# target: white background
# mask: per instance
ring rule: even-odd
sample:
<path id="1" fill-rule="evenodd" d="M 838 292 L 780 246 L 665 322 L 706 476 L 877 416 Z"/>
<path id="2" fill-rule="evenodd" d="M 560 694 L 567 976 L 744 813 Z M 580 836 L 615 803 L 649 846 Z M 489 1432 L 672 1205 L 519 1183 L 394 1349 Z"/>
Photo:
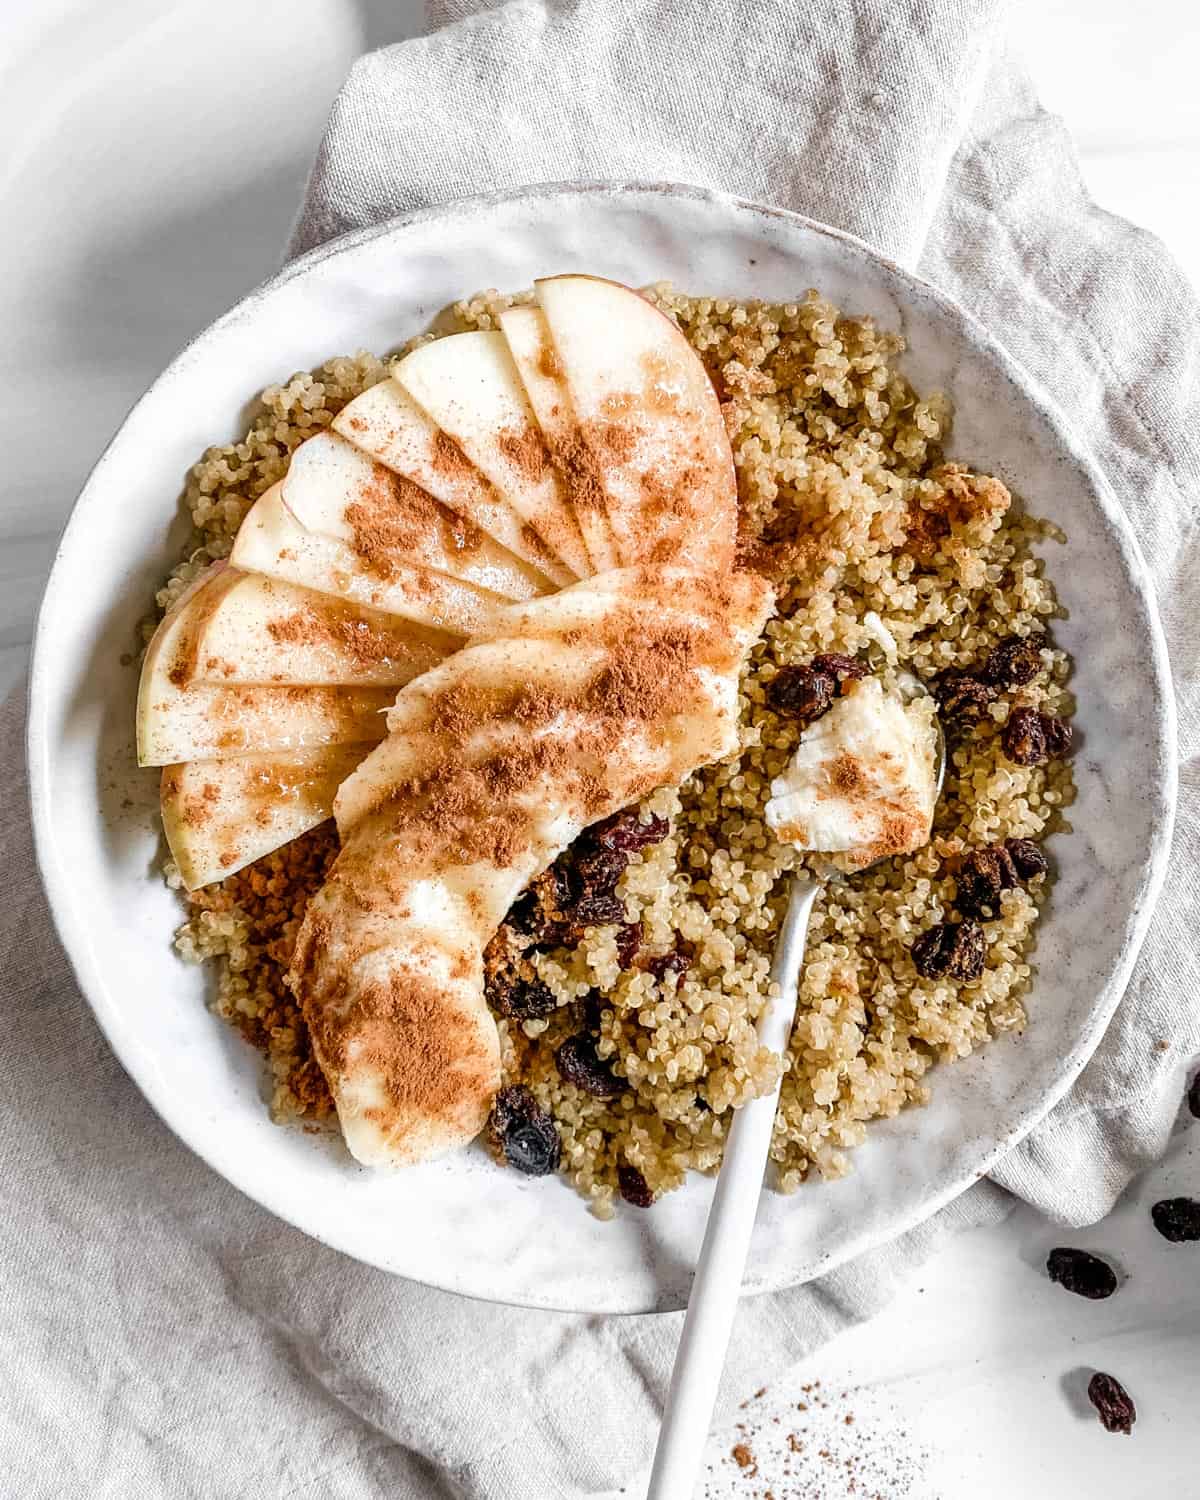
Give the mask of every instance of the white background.
<path id="1" fill-rule="evenodd" d="M 421 8 L 411 0 L 112 0 L 104 5 L 75 0 L 0 0 L 0 326 L 10 379 L 0 418 L 0 696 L 23 673 L 34 611 L 60 527 L 90 466 L 133 400 L 189 337 L 276 267 L 329 103 L 356 54 L 412 33 Z M 1102 1226 L 1066 1236 L 1024 1211 L 999 1228 L 961 1237 L 941 1252 L 881 1317 L 834 1342 L 786 1387 L 770 1391 L 746 1412 L 758 1474 L 744 1473 L 728 1456 L 739 1434 L 723 1434 L 710 1448 L 712 1496 L 900 1496 L 982 1500 L 1162 1500 L 1200 1496 L 1200 1247 L 1171 1247 L 1151 1230 L 1146 1206 L 1171 1192 L 1200 1193 L 1200 1124 L 1181 1126 L 1171 1155 Z M 1085 178 L 1100 205 L 1157 231 L 1200 286 L 1200 8 L 1183 0 L 1015 0 L 1012 27 L 1048 107 L 1064 115 L 1079 144 Z M 1129 1278 L 1109 1303 L 1089 1304 L 1048 1284 L 1041 1270 L 1048 1247 L 1066 1241 L 1107 1252 Z M 1138 1401 L 1139 1419 L 1131 1440 L 1103 1433 L 1081 1394 L 1095 1367 L 1118 1373 Z M 802 1455 L 787 1450 L 789 1432 L 806 1444 Z"/>

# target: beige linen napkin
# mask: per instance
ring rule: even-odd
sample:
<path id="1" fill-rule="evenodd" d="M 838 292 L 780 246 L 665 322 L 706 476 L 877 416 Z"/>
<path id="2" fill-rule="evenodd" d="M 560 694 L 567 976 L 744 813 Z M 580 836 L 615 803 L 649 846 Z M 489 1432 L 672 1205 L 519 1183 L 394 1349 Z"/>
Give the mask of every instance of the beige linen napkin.
<path id="1" fill-rule="evenodd" d="M 1200 1050 L 1197 898 L 1200 683 L 1190 632 L 1200 604 L 1200 318 L 1192 293 L 1157 242 L 1088 202 L 1063 128 L 1040 110 L 999 37 L 996 0 L 797 0 L 784 7 L 744 0 L 702 9 L 674 0 L 478 5 L 441 0 L 427 37 L 361 59 L 335 106 L 297 227 L 293 252 L 393 212 L 535 181 L 637 177 L 695 182 L 782 204 L 850 229 L 918 268 L 980 315 L 1052 392 L 1126 504 L 1158 583 L 1181 703 L 1182 798 L 1174 866 L 1129 992 L 1097 1055 L 1069 1097 L 994 1173 L 995 1181 L 1067 1224 L 1102 1216 L 1129 1176 L 1161 1151 L 1180 1098 L 1184 1063 Z M 490 1307 L 410 1285 L 345 1259 L 273 1220 L 197 1162 L 153 1116 L 100 1038 L 60 954 L 33 869 L 23 784 L 14 773 L 0 789 L 0 844 L 13 879 L 0 912 L 0 1088 L 5 1104 L 0 1140 L 0 1481 L 25 1496 L 520 1497 L 524 1500 L 635 1494 L 649 1456 L 680 1317 L 601 1320 Z M 1012 1199 L 984 1181 L 920 1229 L 805 1288 L 743 1304 L 731 1354 L 725 1398 L 749 1392 L 851 1321 L 870 1315 L 945 1233 L 1002 1217 Z M 0 766 L 20 766 L 20 702 L 0 713 Z"/>

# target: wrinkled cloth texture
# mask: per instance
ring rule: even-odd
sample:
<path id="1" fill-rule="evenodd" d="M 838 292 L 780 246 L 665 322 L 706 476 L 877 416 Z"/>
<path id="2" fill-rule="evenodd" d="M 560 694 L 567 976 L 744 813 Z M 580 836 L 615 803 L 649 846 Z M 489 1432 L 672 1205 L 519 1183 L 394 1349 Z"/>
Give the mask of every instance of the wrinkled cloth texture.
<path id="1" fill-rule="evenodd" d="M 1042 112 L 1004 41 L 998 0 L 795 0 L 783 7 L 743 0 L 699 11 L 681 0 L 487 4 L 439 0 L 426 37 L 362 58 L 335 105 L 293 238 L 292 254 L 382 217 L 480 192 L 561 179 L 678 179 L 786 206 L 857 233 L 964 302 L 1049 389 L 1126 506 L 1157 582 L 1180 703 L 1181 801 L 1172 869 L 1128 993 L 1095 1057 L 1071 1093 L 992 1174 L 922 1227 L 813 1284 L 742 1305 L 722 1394 L 724 1409 L 848 1324 L 873 1313 L 948 1232 L 1001 1219 L 1017 1195 L 1066 1225 L 1100 1218 L 1131 1176 L 1162 1151 L 1180 1099 L 1185 1065 L 1200 1049 L 1198 929 L 1200 680 L 1190 629 L 1200 607 L 1200 316 L 1193 293 L 1158 242 L 1089 202 L 1061 122 Z M 145 1104 L 100 1037 L 59 949 L 34 868 L 22 777 L 21 698 L 0 712 L 0 845 L 12 876 L 0 914 L 0 1093 L 0 1377 L 0 1492 L 26 1496 L 449 1497 L 472 1499 L 637 1495 L 650 1454 L 681 1315 L 604 1320 L 491 1307 L 401 1282 L 322 1247 L 255 1207 L 184 1149 Z"/>

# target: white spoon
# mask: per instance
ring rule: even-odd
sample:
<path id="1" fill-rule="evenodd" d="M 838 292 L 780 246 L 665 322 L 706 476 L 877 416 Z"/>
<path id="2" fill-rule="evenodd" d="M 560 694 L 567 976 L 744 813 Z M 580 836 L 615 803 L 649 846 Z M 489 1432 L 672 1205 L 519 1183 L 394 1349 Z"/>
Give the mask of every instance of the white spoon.
<path id="1" fill-rule="evenodd" d="M 691 1500 L 707 1440 L 714 1403 L 727 1352 L 766 1167 L 782 1079 L 769 1095 L 752 1101 L 736 1111 L 728 1136 L 678 1348 L 647 1493 L 647 1500 Z M 782 1055 L 790 1040 L 810 914 L 824 882 L 808 877 L 795 877 L 773 959 L 771 978 L 778 991 L 756 1023 L 760 1044 Z M 940 794 L 945 772 L 945 746 L 940 722 L 935 719 L 937 738 L 935 769 L 936 794 Z M 927 694 L 927 688 L 907 672 L 899 680 L 905 698 Z"/>

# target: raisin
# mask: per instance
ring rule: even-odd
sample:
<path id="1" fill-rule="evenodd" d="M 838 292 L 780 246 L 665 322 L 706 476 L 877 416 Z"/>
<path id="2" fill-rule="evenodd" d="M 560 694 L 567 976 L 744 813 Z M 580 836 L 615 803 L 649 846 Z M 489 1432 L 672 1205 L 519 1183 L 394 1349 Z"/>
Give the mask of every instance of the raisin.
<path id="1" fill-rule="evenodd" d="M 561 1157 L 561 1142 L 551 1116 L 537 1104 L 529 1090 L 520 1084 L 501 1089 L 497 1095 L 489 1119 L 489 1131 L 509 1164 L 526 1175 L 543 1176 L 557 1170 Z"/>
<path id="2" fill-rule="evenodd" d="M 867 666 L 855 658 L 838 653 L 822 653 L 813 657 L 810 664 L 812 669 L 824 675 L 830 675 L 840 680 L 844 678 L 859 679 L 864 678 L 868 673 Z"/>
<path id="3" fill-rule="evenodd" d="M 620 811 L 590 828 L 585 836 L 587 841 L 600 847 L 629 853 L 638 852 L 665 839 L 670 831 L 669 820 L 657 815 L 651 815 L 648 821 L 642 822 L 636 807 Z"/>
<path id="4" fill-rule="evenodd" d="M 1015 888 L 1018 882 L 1015 864 L 1007 849 L 999 844 L 969 851 L 956 876 L 957 887 L 956 904 L 965 915 L 976 918 L 999 915 L 1001 892 Z"/>
<path id="5" fill-rule="evenodd" d="M 620 850 L 601 846 L 593 849 L 586 849 L 577 856 L 574 867 L 580 891 L 586 896 L 604 894 L 614 891 L 628 864 L 628 856 Z"/>
<path id="6" fill-rule="evenodd" d="M 1029 880 L 1046 872 L 1048 867 L 1046 856 L 1038 844 L 1029 839 L 1017 838 L 1009 838 L 1004 844 L 1019 877 L 1023 880 Z"/>
<path id="7" fill-rule="evenodd" d="M 640 922 L 623 924 L 616 933 L 616 944 L 618 959 L 622 969 L 629 969 L 634 965 L 641 947 L 642 931 Z"/>
<path id="8" fill-rule="evenodd" d="M 1151 1216 L 1154 1226 L 1161 1235 L 1172 1243 L 1179 1243 L 1200 1241 L 1200 1201 L 1187 1197 L 1178 1197 L 1159 1201 L 1151 1209 Z"/>
<path id="9" fill-rule="evenodd" d="M 981 720 L 996 697 L 995 688 L 977 677 L 959 671 L 949 671 L 941 674 L 935 685 L 935 694 L 942 717 L 966 725 L 976 724 Z"/>
<path id="10" fill-rule="evenodd" d="M 1062 758 L 1068 755 L 1072 750 L 1074 738 L 1073 728 L 1068 722 L 1054 715 L 1042 714 L 1048 754 L 1053 758 Z"/>
<path id="11" fill-rule="evenodd" d="M 495 978 L 487 990 L 487 999 L 501 1015 L 522 1020 L 543 1019 L 557 1009 L 557 1001 L 552 991 L 538 978 L 526 979 L 515 973 L 509 972 Z"/>
<path id="12" fill-rule="evenodd" d="M 569 870 L 558 861 L 537 877 L 513 905 L 505 919 L 505 926 L 538 944 L 555 945 L 562 937 L 562 915 L 572 902 L 573 894 Z"/>
<path id="13" fill-rule="evenodd" d="M 927 979 L 949 977 L 961 982 L 977 980 L 983 972 L 986 949 L 984 934 L 977 922 L 969 920 L 960 923 L 948 922 L 935 925 L 920 936 L 913 945 L 912 955 L 918 974 Z"/>
<path id="14" fill-rule="evenodd" d="M 1051 1250 L 1046 1263 L 1050 1280 L 1064 1287 L 1067 1291 L 1092 1300 L 1102 1300 L 1112 1295 L 1117 1290 L 1117 1276 L 1105 1261 L 1085 1251 L 1063 1247 Z"/>
<path id="15" fill-rule="evenodd" d="M 1136 1419 L 1136 1409 L 1132 1400 L 1121 1384 L 1115 1377 L 1103 1372 L 1096 1372 L 1089 1381 L 1087 1392 L 1089 1399 L 1098 1412 L 1101 1423 L 1108 1432 L 1130 1435 L 1132 1426 Z"/>
<path id="16" fill-rule="evenodd" d="M 640 1208 L 649 1208 L 654 1202 L 654 1194 L 649 1188 L 643 1175 L 637 1168 L 623 1163 L 617 1168 L 618 1184 L 621 1197 L 630 1204 Z"/>
<path id="17" fill-rule="evenodd" d="M 576 942 L 582 937 L 584 928 L 626 923 L 625 905 L 615 891 L 603 892 L 585 893 L 569 911 L 570 935 Z"/>
<path id="18" fill-rule="evenodd" d="M 1187 1095 L 1187 1102 L 1189 1110 L 1193 1117 L 1200 1119 L 1200 1072 L 1196 1073 L 1191 1082 Z"/>
<path id="19" fill-rule="evenodd" d="M 1042 665 L 1038 641 L 1012 636 L 1000 642 L 988 656 L 982 674 L 986 681 L 1000 688 L 1005 689 L 1027 685 L 1036 676 Z"/>
<path id="20" fill-rule="evenodd" d="M 595 1038 L 585 1033 L 581 1033 L 567 1039 L 556 1052 L 556 1065 L 561 1078 L 596 1099 L 612 1099 L 624 1091 L 625 1083 L 613 1074 L 608 1064 L 598 1056 Z"/>
<path id="21" fill-rule="evenodd" d="M 826 713 L 831 706 L 836 692 L 836 679 L 832 674 L 815 670 L 805 666 L 787 666 L 780 669 L 766 686 L 765 692 L 768 706 L 778 714 L 811 723 Z"/>
<path id="22" fill-rule="evenodd" d="M 1005 752 L 1013 762 L 1022 766 L 1035 766 L 1069 753 L 1073 739 L 1073 733 L 1070 726 L 1060 719 L 1030 707 L 1020 707 L 1012 710 L 1002 733 L 1002 744 Z"/>
<path id="23" fill-rule="evenodd" d="M 642 968 L 660 982 L 669 974 L 683 975 L 691 967 L 692 957 L 678 945 L 666 953 L 645 958 L 642 963 Z"/>

